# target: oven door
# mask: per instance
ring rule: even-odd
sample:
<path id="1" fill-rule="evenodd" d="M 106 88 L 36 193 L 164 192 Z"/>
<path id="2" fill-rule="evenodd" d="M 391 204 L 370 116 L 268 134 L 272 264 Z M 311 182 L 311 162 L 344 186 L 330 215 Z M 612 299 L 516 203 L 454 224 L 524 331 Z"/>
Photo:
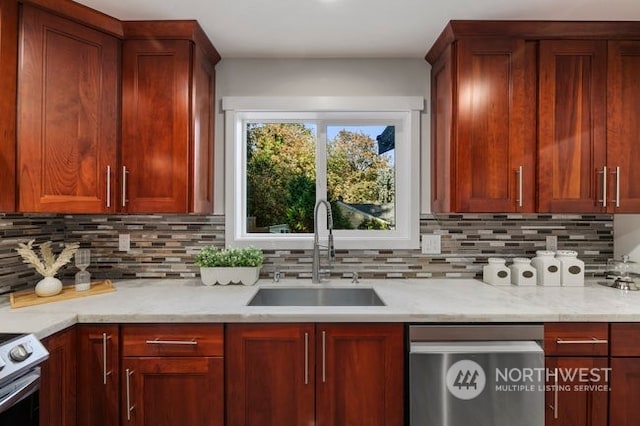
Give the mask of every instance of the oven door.
<path id="1" fill-rule="evenodd" d="M 34 368 L 28 373 L 4 385 L 0 389 L 0 425 L 14 425 L 37 426 L 39 422 L 38 400 L 40 383 L 40 368 Z"/>

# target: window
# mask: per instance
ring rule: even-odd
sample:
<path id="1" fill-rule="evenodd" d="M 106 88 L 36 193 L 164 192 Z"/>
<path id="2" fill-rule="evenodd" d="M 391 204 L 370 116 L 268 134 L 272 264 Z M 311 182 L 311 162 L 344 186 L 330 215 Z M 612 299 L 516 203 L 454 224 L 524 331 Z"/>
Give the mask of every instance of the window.
<path id="1" fill-rule="evenodd" d="M 263 248 L 280 249 L 311 248 L 314 229 L 314 207 L 318 200 L 325 199 L 331 203 L 336 248 L 418 248 L 419 234 L 419 114 L 424 100 L 418 97 L 324 98 L 245 98 L 231 97 L 222 99 L 225 112 L 226 166 L 225 203 L 227 244 L 239 246 L 252 244 Z M 322 206 L 318 220 L 318 232 L 324 236 L 327 231 L 327 216 Z"/>

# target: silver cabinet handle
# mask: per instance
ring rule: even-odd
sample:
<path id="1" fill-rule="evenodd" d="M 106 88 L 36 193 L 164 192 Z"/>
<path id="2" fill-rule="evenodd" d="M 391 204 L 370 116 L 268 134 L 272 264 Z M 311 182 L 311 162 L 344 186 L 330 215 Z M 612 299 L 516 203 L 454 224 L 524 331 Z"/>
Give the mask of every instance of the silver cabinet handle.
<path id="1" fill-rule="evenodd" d="M 107 349 L 108 341 L 111 337 L 112 336 L 108 336 L 105 332 L 102 336 L 103 352 L 103 384 L 106 385 L 107 383 L 107 376 L 112 373 L 110 372 L 112 371 L 107 371 Z"/>
<path id="2" fill-rule="evenodd" d="M 107 366 L 108 362 L 107 357 L 108 342 L 111 338 L 111 336 L 104 332 L 100 335 L 91 335 L 87 338 L 91 341 L 95 341 L 100 340 L 102 344 L 102 368 L 103 384 L 106 385 L 107 383 L 107 378 L 113 371 L 107 370 Z"/>
<path id="3" fill-rule="evenodd" d="M 615 203 L 615 207 L 618 208 L 620 207 L 620 168 L 618 165 L 613 172 L 611 173 L 615 175 L 615 199 L 612 201 Z"/>
<path id="4" fill-rule="evenodd" d="M 523 207 L 523 167 L 524 166 L 520 165 L 517 171 L 518 179 L 518 197 L 517 202 L 519 207 Z"/>
<path id="5" fill-rule="evenodd" d="M 604 339 L 599 339 L 595 337 L 590 338 L 592 339 L 567 340 L 565 340 L 558 338 L 556 339 L 556 343 L 559 344 L 608 344 L 608 340 Z"/>
<path id="6" fill-rule="evenodd" d="M 598 201 L 602 203 L 602 207 L 606 208 L 607 204 L 607 166 L 603 166 L 603 170 L 602 171 L 598 171 L 598 173 L 603 175 L 602 182 L 603 187 L 602 192 L 602 199 L 598 200 Z"/>
<path id="7" fill-rule="evenodd" d="M 106 167 L 106 207 L 109 208 L 111 207 L 111 168 L 108 164 Z"/>
<path id="8" fill-rule="evenodd" d="M 126 398 L 127 408 L 126 406 L 127 412 L 127 420 L 130 421 L 131 419 L 131 413 L 135 407 L 136 406 L 131 404 L 130 380 L 130 379 L 133 374 L 134 374 L 134 370 L 132 370 L 126 369 Z"/>
<path id="9" fill-rule="evenodd" d="M 322 382 L 326 384 L 326 332 L 322 330 Z"/>
<path id="10" fill-rule="evenodd" d="M 558 376 L 556 371 L 555 379 L 554 400 L 554 404 L 553 408 L 554 412 L 554 419 L 558 419 L 559 418 L 558 409 L 559 399 L 558 380 Z"/>
<path id="11" fill-rule="evenodd" d="M 309 334 L 305 332 L 304 337 L 304 369 L 305 385 L 309 385 Z"/>
<path id="12" fill-rule="evenodd" d="M 175 340 L 177 341 L 171 340 L 163 340 L 155 339 L 153 340 L 148 340 L 147 339 L 146 344 L 155 345 L 196 345 L 199 343 L 194 339 L 189 341 Z"/>
<path id="13" fill-rule="evenodd" d="M 127 166 L 122 166 L 122 207 L 125 207 L 127 203 L 126 189 L 127 187 L 127 175 L 129 172 L 126 167 Z"/>

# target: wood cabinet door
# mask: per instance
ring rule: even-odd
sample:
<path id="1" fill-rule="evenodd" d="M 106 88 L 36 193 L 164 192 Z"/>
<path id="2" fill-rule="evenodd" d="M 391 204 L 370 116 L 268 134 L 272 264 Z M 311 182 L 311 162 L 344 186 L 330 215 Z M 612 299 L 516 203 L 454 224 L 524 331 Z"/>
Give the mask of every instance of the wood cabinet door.
<path id="1" fill-rule="evenodd" d="M 173 426 L 179 425 L 220 426 L 224 425 L 224 404 L 223 357 L 125 357 L 122 362 L 123 380 L 121 394 L 122 424 L 133 425 Z"/>
<path id="2" fill-rule="evenodd" d="M 115 182 L 117 139 L 119 41 L 114 37 L 25 4 L 22 9 L 18 93 L 18 210 L 24 212 L 100 213 L 114 211 Z"/>
<path id="3" fill-rule="evenodd" d="M 446 213 L 455 210 L 452 202 L 456 189 L 453 173 L 455 169 L 455 158 L 453 154 L 453 70 L 454 66 L 453 59 L 452 47 L 448 46 L 437 61 L 433 64 L 431 72 L 431 210 L 436 213 Z"/>
<path id="4" fill-rule="evenodd" d="M 640 357 L 640 323 L 611 323 L 610 327 L 611 333 L 611 349 L 610 356 L 615 357 Z"/>
<path id="5" fill-rule="evenodd" d="M 39 410 L 40 424 L 50 426 L 76 426 L 76 331 L 75 326 L 43 339 L 42 343 L 49 352 L 49 358 L 41 365 L 40 402 Z"/>
<path id="6" fill-rule="evenodd" d="M 122 210 L 131 213 L 184 213 L 188 212 L 189 169 L 191 61 L 191 42 L 184 40 L 127 40 L 123 43 L 122 66 L 122 168 L 119 172 L 122 192 L 120 202 Z"/>
<path id="7" fill-rule="evenodd" d="M 540 42 L 539 61 L 538 154 L 538 212 L 570 212 L 577 213 L 606 211 L 603 183 L 606 175 L 602 173 L 606 162 L 606 118 L 606 78 L 607 66 L 606 41 L 544 40 Z"/>
<path id="8" fill-rule="evenodd" d="M 317 324 L 316 329 L 316 424 L 320 426 L 344 425 L 391 426 L 404 424 L 404 361 L 403 328 L 401 324 L 384 325 L 378 324 Z"/>
<path id="9" fill-rule="evenodd" d="M 119 420 L 119 374 L 120 370 L 119 353 L 119 334 L 117 325 L 77 325 L 77 360 L 77 421 L 79 425 L 97 426 L 102 425 L 106 426 L 117 425 Z"/>
<path id="10" fill-rule="evenodd" d="M 638 166 L 640 159 L 640 91 L 640 41 L 610 41 L 608 45 L 607 124 L 607 162 L 610 175 L 609 197 L 608 204 L 612 206 L 614 212 L 621 213 L 640 213 L 640 170 Z"/>
<path id="11" fill-rule="evenodd" d="M 14 0 L 0 0 L 0 77 L 0 126 L 0 188 L 0 212 L 13 212 L 16 208 L 16 112 L 17 76 L 18 38 L 18 3 Z"/>
<path id="12" fill-rule="evenodd" d="M 314 397 L 315 391 L 314 368 L 314 324 L 229 324 L 226 329 L 225 340 L 226 422 L 227 426 L 286 426 L 311 425 L 315 423 Z"/>
<path id="13" fill-rule="evenodd" d="M 599 358 L 579 357 L 546 357 L 545 361 L 547 372 L 555 372 L 555 374 L 548 374 L 548 379 L 546 384 L 545 401 L 546 410 L 545 421 L 545 426 L 607 426 L 607 407 L 609 380 L 608 362 L 606 357 Z M 593 371 L 599 374 L 598 380 L 580 381 L 578 371 Z M 571 374 L 573 379 L 569 378 Z"/>
<path id="14" fill-rule="evenodd" d="M 535 177 L 535 140 L 532 134 L 526 132 L 525 123 L 533 117 L 527 116 L 527 107 L 531 104 L 526 96 L 525 71 L 527 57 L 524 40 L 506 39 L 462 39 L 457 42 L 457 87 L 456 118 L 455 173 L 456 189 L 453 195 L 456 199 L 456 212 L 493 212 L 534 211 Z"/>
<path id="15" fill-rule="evenodd" d="M 193 91 L 194 107 L 192 114 L 192 120 L 191 127 L 193 131 L 192 145 L 193 159 L 193 165 L 190 177 L 190 211 L 198 213 L 213 213 L 214 159 L 214 132 L 215 110 L 215 67 L 206 57 L 200 48 L 194 47 Z"/>
<path id="16" fill-rule="evenodd" d="M 640 391 L 640 358 L 623 358 L 613 357 L 611 360 L 611 385 L 609 413 L 609 425 L 614 426 L 633 426 L 637 425 L 640 418 L 640 406 L 637 397 Z"/>

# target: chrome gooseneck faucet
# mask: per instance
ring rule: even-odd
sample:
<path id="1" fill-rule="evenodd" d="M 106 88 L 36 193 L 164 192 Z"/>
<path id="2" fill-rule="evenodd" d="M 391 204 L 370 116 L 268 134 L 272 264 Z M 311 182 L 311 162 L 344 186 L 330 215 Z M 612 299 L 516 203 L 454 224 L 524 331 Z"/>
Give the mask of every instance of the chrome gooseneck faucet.
<path id="1" fill-rule="evenodd" d="M 327 213 L 328 239 L 327 250 L 328 266 L 331 267 L 331 262 L 335 257 L 335 253 L 332 230 L 333 230 L 333 220 L 331 206 L 327 200 L 321 199 L 316 204 L 314 210 L 314 239 L 313 254 L 312 277 L 312 283 L 320 283 L 320 248 L 325 246 L 319 245 L 318 218 L 318 213 L 320 205 L 324 205 Z"/>

